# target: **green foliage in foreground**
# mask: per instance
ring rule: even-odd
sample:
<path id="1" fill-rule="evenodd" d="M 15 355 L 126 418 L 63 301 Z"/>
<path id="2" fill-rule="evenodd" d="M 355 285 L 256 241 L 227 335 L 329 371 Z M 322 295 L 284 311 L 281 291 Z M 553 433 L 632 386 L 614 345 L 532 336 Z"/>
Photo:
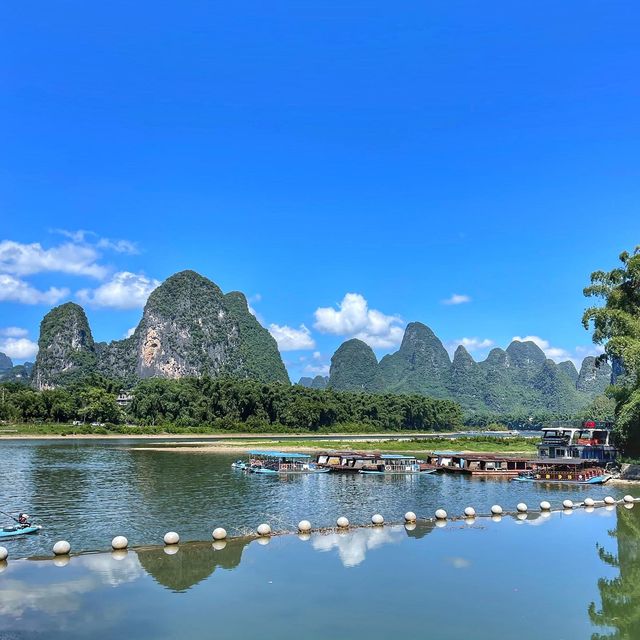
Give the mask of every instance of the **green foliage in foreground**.
<path id="1" fill-rule="evenodd" d="M 107 423 L 103 428 L 122 433 L 141 433 L 140 428 L 124 426 L 132 422 L 162 433 L 191 431 L 197 433 L 237 431 L 242 432 L 296 432 L 315 431 L 366 432 L 392 430 L 443 431 L 461 429 L 463 422 L 461 408 L 450 400 L 438 400 L 416 395 L 373 394 L 342 392 L 226 378 L 186 378 L 178 380 L 152 379 L 140 382 L 132 391 L 133 399 L 125 411 L 116 403 L 117 389 L 109 380 L 95 376 L 88 383 L 61 389 L 38 391 L 15 384 L 1 385 L 4 395 L 0 403 L 0 419 L 7 423 L 60 423 L 73 421 Z M 83 425 L 77 425 L 73 428 L 77 434 L 82 432 Z"/>
<path id="2" fill-rule="evenodd" d="M 637 456 L 640 452 L 640 246 L 632 254 L 624 252 L 619 256 L 622 266 L 609 272 L 598 271 L 591 274 L 591 285 L 584 290 L 585 296 L 602 298 L 605 305 L 589 307 L 583 314 L 583 323 L 586 329 L 593 325 L 593 342 L 604 345 L 606 357 L 612 361 L 619 374 L 614 386 L 609 388 L 608 393 L 615 401 L 616 427 L 617 439 L 625 454 Z"/>

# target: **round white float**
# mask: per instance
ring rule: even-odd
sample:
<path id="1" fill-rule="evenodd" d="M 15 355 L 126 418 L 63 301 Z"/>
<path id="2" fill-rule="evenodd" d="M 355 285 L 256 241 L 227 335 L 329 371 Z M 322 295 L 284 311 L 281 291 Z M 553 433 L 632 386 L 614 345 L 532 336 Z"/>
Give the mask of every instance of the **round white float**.
<path id="1" fill-rule="evenodd" d="M 339 517 L 336 522 L 337 526 L 340 528 L 345 528 L 349 527 L 349 521 L 346 517 L 342 516 L 344 517 Z"/>
<path id="2" fill-rule="evenodd" d="M 635 503 L 624 503 L 624 508 L 628 510 L 633 509 L 635 505 L 633 504 Z"/>
<path id="3" fill-rule="evenodd" d="M 382 515 L 380 514 L 374 514 L 371 519 L 372 524 L 379 526 L 384 524 L 384 519 Z"/>
<path id="4" fill-rule="evenodd" d="M 173 531 L 170 531 L 165 534 L 163 539 L 165 544 L 168 545 L 175 545 L 179 543 L 180 538 L 178 533 Z"/>
<path id="5" fill-rule="evenodd" d="M 264 537 L 269 536 L 271 533 L 271 528 L 268 524 L 264 523 L 258 526 L 257 531 L 258 535 Z"/>
<path id="6" fill-rule="evenodd" d="M 417 516 L 414 512 L 408 511 L 404 516 L 405 522 L 412 523 L 410 522 L 414 522 L 417 520 Z"/>
<path id="7" fill-rule="evenodd" d="M 298 531 L 302 533 L 307 533 L 312 530 L 311 529 L 311 523 L 307 520 L 303 520 L 298 523 Z"/>
<path id="8" fill-rule="evenodd" d="M 543 501 L 540 503 L 540 507 L 541 511 L 550 511 L 551 509 L 551 504 L 547 501 Z"/>
<path id="9" fill-rule="evenodd" d="M 526 512 L 518 512 L 516 515 L 516 519 L 519 521 L 523 521 L 527 520 L 528 516 Z"/>
<path id="10" fill-rule="evenodd" d="M 62 540 L 55 543 L 53 547 L 53 555 L 60 556 L 69 554 L 71 547 L 70 543 L 66 541 Z"/>
<path id="11" fill-rule="evenodd" d="M 221 527 L 218 527 L 213 530 L 212 535 L 213 539 L 216 540 L 223 540 L 227 537 L 227 533 L 225 529 Z"/>
<path id="12" fill-rule="evenodd" d="M 494 515 L 502 515 L 503 511 L 502 507 L 499 505 L 493 505 L 491 508 L 491 513 Z"/>
<path id="13" fill-rule="evenodd" d="M 437 520 L 446 520 L 447 516 L 447 512 L 443 509 L 439 509 L 435 511 L 435 516 Z"/>
<path id="14" fill-rule="evenodd" d="M 524 503 L 518 503 L 516 508 L 519 513 L 526 513 L 528 510 L 528 508 L 526 504 Z"/>
<path id="15" fill-rule="evenodd" d="M 8 557 L 8 551 L 5 547 L 1 546 L 0 547 L 0 561 L 5 561 Z"/>
<path id="16" fill-rule="evenodd" d="M 113 538 L 111 545 L 114 550 L 122 550 L 128 548 L 128 541 L 126 537 L 122 536 L 117 536 Z"/>
<path id="17" fill-rule="evenodd" d="M 634 497 L 630 495 L 625 495 L 623 499 L 625 503 L 634 503 L 635 501 Z"/>
<path id="18" fill-rule="evenodd" d="M 173 545 L 168 545 L 163 547 L 163 550 L 165 554 L 170 556 L 173 555 L 177 554 L 179 550 L 179 547 L 175 544 L 171 544 Z"/>
<path id="19" fill-rule="evenodd" d="M 604 503 L 607 505 L 614 505 L 616 502 L 614 498 L 610 496 L 608 496 L 604 498 Z"/>
<path id="20" fill-rule="evenodd" d="M 469 506 L 464 509 L 464 514 L 467 518 L 471 518 L 475 517 L 476 513 L 475 509 L 473 507 Z"/>
<path id="21" fill-rule="evenodd" d="M 583 503 L 585 507 L 593 507 L 595 503 L 595 502 L 592 498 L 588 497 L 586 498 L 585 498 Z"/>
<path id="22" fill-rule="evenodd" d="M 566 510 L 570 510 L 573 509 L 574 505 L 573 501 L 569 500 L 570 499 L 565 499 L 562 504 L 563 504 L 563 508 Z"/>
<path id="23" fill-rule="evenodd" d="M 212 548 L 217 551 L 223 550 L 227 545 L 227 544 L 226 540 L 215 540 L 212 544 Z"/>

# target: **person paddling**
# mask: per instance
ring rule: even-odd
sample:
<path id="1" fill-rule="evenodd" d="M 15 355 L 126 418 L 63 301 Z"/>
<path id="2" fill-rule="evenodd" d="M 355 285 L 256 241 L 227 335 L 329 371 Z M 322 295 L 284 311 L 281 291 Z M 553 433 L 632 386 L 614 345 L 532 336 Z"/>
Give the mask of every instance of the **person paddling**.
<path id="1" fill-rule="evenodd" d="M 18 516 L 18 524 L 22 527 L 26 527 L 30 526 L 29 518 L 28 514 L 24 513 L 20 513 Z"/>

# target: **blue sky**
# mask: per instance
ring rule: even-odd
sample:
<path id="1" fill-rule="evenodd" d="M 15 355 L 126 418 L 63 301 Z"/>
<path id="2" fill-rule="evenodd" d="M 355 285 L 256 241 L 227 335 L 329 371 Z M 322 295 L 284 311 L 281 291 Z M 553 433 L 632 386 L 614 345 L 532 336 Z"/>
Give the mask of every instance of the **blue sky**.
<path id="1" fill-rule="evenodd" d="M 551 357 L 579 359 L 593 347 L 579 320 L 586 302 L 581 293 L 593 269 L 614 267 L 619 253 L 640 243 L 640 43 L 637 37 L 638 2 L 377 2 L 105 3 L 35 2 L 7 7 L 0 35 L 0 344 L 19 361 L 32 356 L 40 319 L 53 304 L 73 299 L 85 305 L 96 340 L 120 339 L 138 321 L 147 291 L 175 271 L 191 267 L 212 279 L 225 291 L 244 290 L 261 321 L 279 337 L 292 378 L 326 370 L 331 354 L 343 340 L 357 334 L 372 343 L 379 355 L 395 349 L 407 321 L 428 323 L 450 348 L 465 338 L 475 358 L 483 358 L 491 345 L 505 347 L 514 336 L 537 336 Z"/>

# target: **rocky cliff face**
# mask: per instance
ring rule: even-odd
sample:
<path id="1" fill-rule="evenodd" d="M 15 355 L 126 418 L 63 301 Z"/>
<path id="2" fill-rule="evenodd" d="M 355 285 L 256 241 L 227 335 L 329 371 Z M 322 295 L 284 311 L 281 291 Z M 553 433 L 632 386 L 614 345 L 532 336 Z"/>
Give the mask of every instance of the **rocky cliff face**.
<path id="1" fill-rule="evenodd" d="M 259 380 L 289 382 L 287 373 L 273 338 L 249 312 L 244 296 L 236 292 L 225 295 L 214 283 L 192 271 L 183 271 L 172 276 L 151 294 L 145 306 L 142 318 L 132 336 L 124 340 L 94 344 L 86 317 L 81 307 L 71 303 L 55 309 L 46 316 L 41 327 L 40 352 L 36 366 L 35 385 L 40 388 L 66 383 L 70 370 L 79 375 L 96 372 L 130 385 L 141 379 L 152 377 L 176 378 L 207 375 L 214 376 L 226 375 Z M 82 354 L 82 368 L 77 367 L 78 354 Z"/>
<path id="2" fill-rule="evenodd" d="M 299 381 L 298 380 L 298 385 L 308 388 L 317 389 L 324 389 L 327 387 L 329 380 L 329 376 L 316 375 L 315 377 L 301 377 Z"/>
<path id="3" fill-rule="evenodd" d="M 579 391 L 593 395 L 601 394 L 611 382 L 612 378 L 612 368 L 610 364 L 606 362 L 602 362 L 593 356 L 588 356 L 583 360 L 576 386 Z"/>
<path id="4" fill-rule="evenodd" d="M 430 329 L 421 323 L 411 323 L 407 328 L 400 349 L 395 353 L 383 357 L 377 367 L 378 377 L 374 365 L 375 354 L 365 345 L 360 344 L 352 358 L 352 349 L 343 349 L 350 341 L 338 349 L 340 369 L 332 366 L 329 386 L 338 389 L 354 389 L 354 379 L 360 386 L 363 378 L 377 381 L 377 390 L 401 393 L 415 393 L 457 400 L 466 411 L 506 413 L 521 412 L 576 412 L 585 406 L 595 395 L 602 393 L 611 376 L 611 368 L 603 364 L 599 369 L 593 358 L 585 359 L 579 376 L 572 362 L 557 363 L 547 359 L 544 353 L 534 342 L 513 341 L 505 351 L 495 347 L 484 361 L 475 362 L 463 346 L 457 348 L 452 362 L 442 343 Z M 361 355 L 367 351 L 372 352 L 365 358 Z"/>
<path id="5" fill-rule="evenodd" d="M 13 367 L 13 363 L 11 359 L 4 353 L 0 352 L 0 373 L 11 370 Z"/>
<path id="6" fill-rule="evenodd" d="M 44 317 L 40 325 L 39 348 L 33 375 L 34 386 L 39 389 L 46 389 L 74 382 L 96 370 L 96 356 L 94 342 L 85 312 L 79 305 L 70 302 L 54 308 Z"/>

